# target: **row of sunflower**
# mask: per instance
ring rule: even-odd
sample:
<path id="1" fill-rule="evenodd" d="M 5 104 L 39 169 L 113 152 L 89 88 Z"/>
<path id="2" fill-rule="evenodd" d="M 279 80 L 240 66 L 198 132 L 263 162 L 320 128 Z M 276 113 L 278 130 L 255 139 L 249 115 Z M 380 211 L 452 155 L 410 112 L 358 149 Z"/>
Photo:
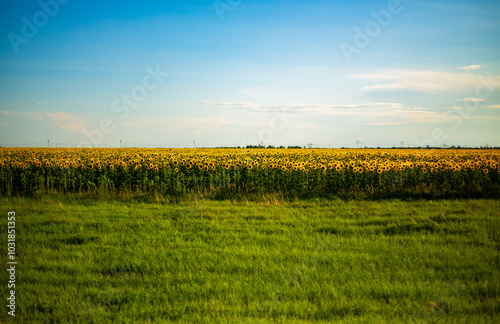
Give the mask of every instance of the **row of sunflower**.
<path id="1" fill-rule="evenodd" d="M 126 149 L 32 148 L 0 148 L 0 182 L 2 195 L 27 195 L 39 191 L 87 192 L 95 190 L 161 191 L 167 194 L 177 195 L 195 191 L 222 190 L 269 192 L 281 192 L 287 195 L 304 196 L 328 196 L 359 192 L 375 193 L 382 196 L 396 193 L 422 191 L 432 196 L 432 192 L 452 191 L 471 196 L 499 196 L 500 150 L 470 150 L 350 149 L 320 149 L 316 150 L 294 149 Z"/>

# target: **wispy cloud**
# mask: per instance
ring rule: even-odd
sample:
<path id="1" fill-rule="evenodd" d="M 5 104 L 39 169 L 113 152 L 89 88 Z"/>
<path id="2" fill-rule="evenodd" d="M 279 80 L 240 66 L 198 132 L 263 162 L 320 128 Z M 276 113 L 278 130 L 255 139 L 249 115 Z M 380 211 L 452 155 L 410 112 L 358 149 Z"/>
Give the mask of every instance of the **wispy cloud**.
<path id="1" fill-rule="evenodd" d="M 43 117 L 41 113 L 35 112 L 17 112 L 5 110 L 1 112 L 3 113 L 2 114 L 9 116 L 21 116 L 25 117 L 29 119 L 38 120 L 43 120 Z"/>
<path id="2" fill-rule="evenodd" d="M 292 105 L 288 104 L 280 105 L 263 105 L 254 103 L 242 102 L 216 102 L 208 100 L 197 101 L 204 105 L 212 107 L 236 109 L 255 112 L 268 113 L 273 113 L 286 111 L 288 113 L 298 113 L 320 115 L 330 115 L 349 114 L 359 112 L 359 110 L 364 109 L 373 110 L 377 108 L 397 109 L 403 107 L 403 105 L 399 103 L 389 103 L 381 102 L 360 104 L 348 105 L 320 105 L 298 104 Z"/>
<path id="3" fill-rule="evenodd" d="M 36 112 L 17 112 L 13 111 L 3 110 L 2 113 L 3 115 L 17 117 L 22 117 L 28 119 L 39 121 L 51 121 L 54 126 L 64 129 L 76 132 L 82 131 L 87 125 L 84 117 L 60 111 L 54 112 L 48 112 L 44 113 Z"/>
<path id="4" fill-rule="evenodd" d="M 54 125 L 63 129 L 78 132 L 84 130 L 87 125 L 84 117 L 79 116 L 60 111 L 53 113 L 46 113 L 45 118 L 51 120 Z"/>
<path id="5" fill-rule="evenodd" d="M 216 107 L 238 109 L 244 109 L 249 111 L 270 113 L 284 111 L 291 114 L 300 114 L 310 116 L 328 117 L 329 116 L 354 118 L 371 125 L 400 125 L 412 123 L 428 123 L 441 122 L 445 116 L 441 113 L 424 109 L 419 107 L 407 107 L 400 103 L 391 103 L 381 102 L 346 105 L 286 105 L 266 106 L 253 103 L 234 103 L 226 102 L 220 103 L 204 100 L 203 103 L 212 107 Z"/>
<path id="6" fill-rule="evenodd" d="M 481 65 L 468 65 L 470 66 L 459 67 L 458 69 L 469 71 L 475 70 L 480 68 L 483 66 Z"/>
<path id="7" fill-rule="evenodd" d="M 490 106 L 486 106 L 486 108 L 500 109 L 500 105 L 488 105 Z"/>
<path id="8" fill-rule="evenodd" d="M 387 126 L 391 126 L 400 125 L 410 124 L 410 122 L 373 122 L 369 124 L 372 125 Z"/>
<path id="9" fill-rule="evenodd" d="M 230 108 L 247 110 L 252 111 L 263 111 L 263 110 L 259 104 L 252 103 L 248 102 L 216 102 L 208 100 L 202 100 L 197 102 L 206 106 L 224 108 Z"/>
<path id="10" fill-rule="evenodd" d="M 347 76 L 352 78 L 372 81 L 373 84 L 362 87 L 363 90 L 375 90 L 379 91 L 396 90 L 407 90 L 419 92 L 433 93 L 437 92 L 457 90 L 468 90 L 472 89 L 480 83 L 476 75 L 471 73 L 456 73 L 436 71 L 402 70 L 381 70 L 374 73 L 362 74 L 352 74 Z M 494 83 L 499 82 L 500 78 L 494 77 Z"/>
<path id="11" fill-rule="evenodd" d="M 458 101 L 474 102 L 480 102 L 485 101 L 485 99 L 477 98 L 465 98 L 457 100 Z"/>
<path id="12" fill-rule="evenodd" d="M 34 105 L 43 104 L 47 102 L 41 101 L 33 101 L 35 102 L 30 102 L 18 104 L 16 107 L 21 107 L 29 105 Z"/>

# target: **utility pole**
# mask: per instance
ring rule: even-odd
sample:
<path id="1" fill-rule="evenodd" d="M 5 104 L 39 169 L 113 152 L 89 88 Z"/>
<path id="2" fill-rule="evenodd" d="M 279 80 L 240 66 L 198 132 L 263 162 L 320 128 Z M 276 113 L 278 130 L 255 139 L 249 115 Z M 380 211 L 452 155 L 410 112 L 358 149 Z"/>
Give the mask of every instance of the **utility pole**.
<path id="1" fill-rule="evenodd" d="M 194 139 L 193 142 L 193 148 L 196 148 L 195 141 Z"/>
<path id="2" fill-rule="evenodd" d="M 47 147 L 50 147 L 49 142 L 49 140 L 47 140 Z"/>
<path id="3" fill-rule="evenodd" d="M 120 148 L 122 148 L 122 140 L 120 140 Z"/>

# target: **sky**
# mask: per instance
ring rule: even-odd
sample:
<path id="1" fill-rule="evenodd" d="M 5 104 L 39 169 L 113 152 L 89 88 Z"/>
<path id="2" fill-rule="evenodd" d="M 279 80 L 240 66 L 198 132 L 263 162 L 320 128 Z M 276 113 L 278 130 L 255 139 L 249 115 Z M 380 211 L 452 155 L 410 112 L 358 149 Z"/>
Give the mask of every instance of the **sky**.
<path id="1" fill-rule="evenodd" d="M 3 0 L 0 7 L 0 145 L 8 146 L 151 147 L 201 147 L 263 145 L 309 145 L 313 147 L 471 146 L 500 146 L 500 0 L 473 1 L 447 0 L 420 1 L 410 0 L 366 1 L 322 0 L 301 1 L 289 0 L 151 1 Z"/>

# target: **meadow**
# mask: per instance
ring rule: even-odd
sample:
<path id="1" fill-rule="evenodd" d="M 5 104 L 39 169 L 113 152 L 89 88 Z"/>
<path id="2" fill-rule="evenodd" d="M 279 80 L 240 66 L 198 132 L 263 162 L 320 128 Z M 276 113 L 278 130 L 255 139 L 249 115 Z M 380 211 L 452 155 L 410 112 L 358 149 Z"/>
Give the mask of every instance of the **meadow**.
<path id="1" fill-rule="evenodd" d="M 2 214 L 15 209 L 18 253 L 16 322 L 37 323 L 233 322 L 237 323 L 326 322 L 370 323 L 375 322 L 456 323 L 495 323 L 500 319 L 500 202 L 496 200 L 436 201 L 353 201 L 316 199 L 291 202 L 275 200 L 257 202 L 243 201 L 192 199 L 177 202 L 121 200 L 68 195 L 37 198 L 1 198 Z M 1 242 L 2 256 L 6 255 L 5 234 Z M 2 270 L 1 282 L 6 283 L 8 272 Z M 1 295 L 7 296 L 6 285 L 1 284 Z M 5 310 L 0 313 L 4 322 L 9 320 Z M 2 221 L 2 234 L 7 231 Z"/>
<path id="2" fill-rule="evenodd" d="M 119 149 L 0 149 L 1 214 L 5 216 L 0 229 L 2 265 L 7 255 L 7 212 L 16 212 L 16 318 L 8 316 L 6 306 L 0 314 L 0 322 L 53 323 L 227 323 L 343 322 L 348 323 L 497 323 L 500 319 L 500 250 L 499 151 L 489 150 L 264 150 L 230 149 L 219 150 Z M 8 297 L 8 271 L 1 271 L 0 296 Z"/>

